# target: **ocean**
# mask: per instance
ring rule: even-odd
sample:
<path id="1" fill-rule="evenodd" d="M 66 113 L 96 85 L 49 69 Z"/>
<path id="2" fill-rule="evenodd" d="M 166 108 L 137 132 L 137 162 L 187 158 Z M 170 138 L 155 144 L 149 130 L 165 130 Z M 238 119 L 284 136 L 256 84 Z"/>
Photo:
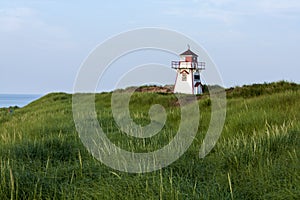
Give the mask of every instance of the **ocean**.
<path id="1" fill-rule="evenodd" d="M 43 96 L 44 95 L 38 94 L 0 94 L 0 108 L 7 107 L 5 108 L 12 106 L 24 107 L 25 106 L 31 102 Z"/>

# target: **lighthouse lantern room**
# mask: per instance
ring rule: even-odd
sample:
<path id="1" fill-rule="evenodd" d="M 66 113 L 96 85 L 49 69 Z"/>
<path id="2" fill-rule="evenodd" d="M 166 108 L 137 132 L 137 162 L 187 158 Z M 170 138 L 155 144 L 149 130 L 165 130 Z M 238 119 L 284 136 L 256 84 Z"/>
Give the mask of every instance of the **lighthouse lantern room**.
<path id="1" fill-rule="evenodd" d="M 200 78 L 200 72 L 205 69 L 205 62 L 198 62 L 198 55 L 191 51 L 189 46 L 188 45 L 188 50 L 180 54 L 180 61 L 172 61 L 172 68 L 176 70 L 177 72 L 175 84 L 174 89 L 174 93 L 196 94 L 200 94 L 203 92 L 202 88 L 202 84 Z"/>

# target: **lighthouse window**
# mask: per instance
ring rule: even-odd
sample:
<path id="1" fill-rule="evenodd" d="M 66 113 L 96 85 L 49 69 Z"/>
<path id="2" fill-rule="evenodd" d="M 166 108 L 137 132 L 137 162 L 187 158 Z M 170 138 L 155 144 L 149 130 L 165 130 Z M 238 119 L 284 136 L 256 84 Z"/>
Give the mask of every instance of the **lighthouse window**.
<path id="1" fill-rule="evenodd" d="M 186 57 L 186 62 L 192 62 L 192 57 Z"/>
<path id="2" fill-rule="evenodd" d="M 187 81 L 187 75 L 188 74 L 184 73 L 182 75 L 182 81 Z"/>
<path id="3" fill-rule="evenodd" d="M 196 80 L 200 80 L 200 76 L 201 75 L 197 74 L 195 75 L 194 76 L 195 81 Z"/>

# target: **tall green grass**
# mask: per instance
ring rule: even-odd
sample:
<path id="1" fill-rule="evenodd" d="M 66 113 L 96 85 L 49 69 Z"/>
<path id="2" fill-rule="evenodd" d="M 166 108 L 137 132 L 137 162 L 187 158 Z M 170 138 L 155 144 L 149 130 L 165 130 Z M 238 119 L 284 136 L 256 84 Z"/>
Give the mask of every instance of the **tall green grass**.
<path id="1" fill-rule="evenodd" d="M 262 92 L 258 95 L 248 94 L 240 90 L 253 90 L 257 85 L 231 89 L 228 93 L 227 117 L 221 137 L 210 154 L 203 159 L 199 159 L 199 150 L 210 120 L 210 104 L 207 96 L 203 96 L 199 101 L 201 116 L 200 124 L 197 136 L 188 151 L 179 159 L 169 166 L 158 171 L 142 174 L 130 174 L 113 170 L 93 158 L 87 151 L 81 142 L 75 128 L 72 116 L 72 98 L 70 94 L 56 93 L 47 95 L 23 108 L 17 109 L 10 115 L 5 108 L 0 110 L 0 199 L 153 199 L 300 199 L 300 111 L 300 94 L 299 85 L 284 83 L 280 82 L 258 86 L 269 92 Z M 170 94 L 142 93 L 135 93 L 130 101 L 131 116 L 135 122 L 144 125 L 150 122 L 148 110 L 152 104 L 161 103 L 167 111 L 168 119 L 162 131 L 150 139 L 137 139 L 120 132 L 113 119 L 110 107 L 111 93 L 96 94 L 96 108 L 99 122 L 110 139 L 116 144 L 125 149 L 143 152 L 160 148 L 168 143 L 176 133 L 180 119 L 180 111 L 174 95 Z"/>

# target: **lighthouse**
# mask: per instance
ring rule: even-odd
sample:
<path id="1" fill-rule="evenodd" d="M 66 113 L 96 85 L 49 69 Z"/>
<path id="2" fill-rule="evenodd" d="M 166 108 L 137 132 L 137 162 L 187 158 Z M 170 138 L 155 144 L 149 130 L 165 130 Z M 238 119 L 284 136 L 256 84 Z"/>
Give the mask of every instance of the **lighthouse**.
<path id="1" fill-rule="evenodd" d="M 198 55 L 191 51 L 189 45 L 187 50 L 181 54 L 180 55 L 180 61 L 172 61 L 171 65 L 173 69 L 175 69 L 177 73 L 176 76 L 175 84 L 174 89 L 174 93 L 196 94 L 202 94 L 202 86 L 200 78 L 200 72 L 205 69 L 205 62 L 198 62 Z"/>

